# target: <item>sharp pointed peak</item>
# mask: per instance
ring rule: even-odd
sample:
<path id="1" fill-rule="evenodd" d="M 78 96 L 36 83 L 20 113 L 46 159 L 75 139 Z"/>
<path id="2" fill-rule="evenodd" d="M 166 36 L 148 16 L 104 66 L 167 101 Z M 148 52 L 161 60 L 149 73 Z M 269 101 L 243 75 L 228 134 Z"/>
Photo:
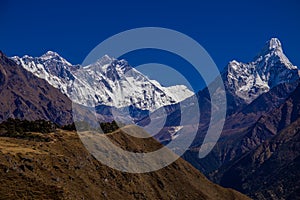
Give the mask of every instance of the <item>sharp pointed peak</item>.
<path id="1" fill-rule="evenodd" d="M 267 55 L 269 56 L 274 55 L 279 57 L 284 60 L 287 60 L 286 56 L 284 54 L 282 47 L 282 45 L 279 39 L 274 37 L 267 41 L 264 46 L 261 50 L 254 58 L 252 61 L 255 62 L 258 60 L 260 60 Z"/>
<path id="2" fill-rule="evenodd" d="M 272 52 L 283 52 L 282 47 L 282 45 L 279 39 L 277 38 L 272 38 L 266 42 L 260 53 L 260 55 L 263 55 L 268 54 Z"/>
<path id="3" fill-rule="evenodd" d="M 66 59 L 61 56 L 56 52 L 52 51 L 47 51 L 47 52 L 43 54 L 43 55 L 39 57 L 39 59 L 46 60 L 54 60 L 62 62 L 70 66 L 73 65 L 66 60 Z"/>
<path id="4" fill-rule="evenodd" d="M 265 47 L 269 49 L 270 50 L 278 49 L 282 50 L 282 46 L 280 40 L 277 38 L 272 38 L 266 42 Z"/>

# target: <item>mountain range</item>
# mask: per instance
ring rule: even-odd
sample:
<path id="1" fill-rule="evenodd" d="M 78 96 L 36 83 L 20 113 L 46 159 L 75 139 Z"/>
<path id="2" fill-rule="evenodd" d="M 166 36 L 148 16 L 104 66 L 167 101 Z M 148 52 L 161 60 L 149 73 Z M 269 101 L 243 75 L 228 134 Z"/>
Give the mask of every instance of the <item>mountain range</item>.
<path id="1" fill-rule="evenodd" d="M 153 111 L 161 107 L 179 102 L 194 94 L 185 85 L 178 85 L 171 87 L 163 87 L 156 80 L 151 80 L 128 64 L 126 60 L 118 60 L 105 55 L 94 63 L 87 66 L 73 65 L 57 54 L 56 52 L 49 51 L 40 57 L 33 57 L 25 55 L 21 58 L 16 56 L 12 58 L 26 70 L 45 80 L 54 87 L 59 89 L 62 93 L 67 95 L 73 102 L 86 106 L 90 106 L 104 105 L 119 108 L 126 107 L 131 105 L 139 109 Z"/>
<path id="2" fill-rule="evenodd" d="M 164 126 L 154 137 L 162 144 L 167 144 L 172 141 L 178 139 L 177 131 L 183 127 L 180 123 L 182 113 L 187 113 L 192 119 L 183 126 L 198 126 L 198 132 L 192 144 L 182 157 L 207 176 L 211 180 L 226 187 L 230 187 L 246 194 L 255 199 L 297 199 L 298 185 L 291 185 L 299 179 L 299 157 L 298 132 L 300 104 L 298 100 L 299 94 L 299 69 L 291 63 L 284 53 L 281 42 L 276 38 L 271 38 L 251 62 L 244 63 L 233 60 L 219 73 L 224 83 L 227 100 L 227 113 L 223 130 L 218 142 L 210 153 L 205 158 L 199 158 L 199 150 L 203 144 L 209 126 L 212 108 L 218 108 L 212 104 L 210 96 L 217 95 L 220 88 L 214 88 L 213 94 L 206 88 L 194 94 L 186 87 L 181 85 L 169 87 L 163 87 L 156 80 L 151 80 L 128 64 L 125 60 L 117 60 L 106 55 L 89 66 L 73 65 L 56 53 L 49 51 L 40 57 L 25 56 L 8 58 L 2 52 L 0 59 L 0 101 L 2 108 L 0 114 L 1 121 L 11 118 L 16 118 L 32 120 L 39 119 L 46 119 L 62 125 L 72 123 L 72 102 L 82 106 L 81 113 L 83 117 L 91 115 L 89 107 L 96 107 L 98 118 L 104 121 L 113 121 L 112 113 L 116 112 L 124 119 L 123 110 L 130 109 L 130 122 L 144 127 L 150 122 L 158 126 L 159 122 L 163 121 L 165 116 L 160 116 L 161 111 L 166 111 L 167 117 Z M 193 119 L 197 116 L 193 108 L 195 100 L 198 102 L 201 113 L 200 119 Z M 191 137 L 192 132 L 186 131 L 179 137 L 184 138 Z M 290 174 L 287 170 L 294 170 Z M 151 118 L 154 114 L 155 119 Z"/>
<path id="3" fill-rule="evenodd" d="M 9 199 L 110 199 L 184 199 L 188 198 L 207 199 L 250 199 L 244 195 L 234 190 L 221 187 L 206 179 L 203 175 L 184 160 L 180 159 L 171 165 L 158 171 L 142 174 L 136 174 L 124 173 L 105 166 L 98 161 L 85 149 L 76 132 L 65 131 L 57 129 L 48 122 L 39 119 L 51 121 L 56 124 L 63 125 L 72 123 L 72 101 L 58 89 L 49 84 L 46 80 L 40 78 L 25 69 L 12 59 L 7 57 L 1 52 L 0 59 L 0 85 L 1 121 L 7 121 L 1 125 L 0 144 L 0 198 Z M 130 151 L 150 151 L 154 148 L 161 148 L 161 144 L 152 138 L 146 141 L 130 137 L 120 129 L 108 136 L 119 145 Z M 8 118 L 16 118 L 25 121 L 17 121 L 23 124 L 35 124 L 34 132 L 23 132 L 21 127 L 13 127 L 13 120 Z M 134 126 L 123 127 L 139 133 L 141 129 Z M 81 110 L 83 116 L 90 116 L 89 109 Z M 40 127 L 42 122 L 52 128 L 48 131 L 46 127 Z M 41 132 L 37 131 L 37 127 L 41 128 Z M 34 121 L 30 123 L 26 120 Z"/>

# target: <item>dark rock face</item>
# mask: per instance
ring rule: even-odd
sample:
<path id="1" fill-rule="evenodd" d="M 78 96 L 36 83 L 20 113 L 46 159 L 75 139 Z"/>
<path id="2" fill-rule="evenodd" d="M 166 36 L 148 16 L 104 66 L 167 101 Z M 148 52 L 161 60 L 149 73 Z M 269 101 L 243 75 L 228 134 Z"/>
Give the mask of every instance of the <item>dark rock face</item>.
<path id="1" fill-rule="evenodd" d="M 72 122 L 72 118 L 71 101 L 57 89 L 54 88 L 45 81 L 38 78 L 18 65 L 12 60 L 8 58 L 2 53 L 0 53 L 0 103 L 1 107 L 0 116 L 0 122 L 9 118 L 29 119 L 28 120 L 44 119 L 52 121 L 58 124 L 67 124 Z"/>

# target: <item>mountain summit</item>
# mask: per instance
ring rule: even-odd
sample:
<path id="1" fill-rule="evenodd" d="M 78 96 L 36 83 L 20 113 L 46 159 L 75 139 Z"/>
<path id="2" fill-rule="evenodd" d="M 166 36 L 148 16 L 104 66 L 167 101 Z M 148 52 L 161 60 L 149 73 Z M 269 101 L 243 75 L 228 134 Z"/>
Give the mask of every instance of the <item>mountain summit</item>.
<path id="1" fill-rule="evenodd" d="M 270 50 L 268 51 L 273 50 L 278 50 L 282 51 L 282 48 L 281 43 L 278 38 L 271 38 L 268 42 L 267 40 L 265 47 L 262 49 Z"/>
<path id="2" fill-rule="evenodd" d="M 267 92 L 274 87 L 282 83 L 291 83 L 299 79 L 299 73 L 297 67 L 292 64 L 289 60 L 284 54 L 282 48 L 281 42 L 277 38 L 273 38 L 268 41 L 259 54 L 254 58 L 252 62 L 246 63 L 239 62 L 234 60 L 230 62 L 223 72 L 222 76 L 228 91 L 229 91 L 243 100 L 248 104 L 250 103 L 259 96 L 264 93 Z"/>

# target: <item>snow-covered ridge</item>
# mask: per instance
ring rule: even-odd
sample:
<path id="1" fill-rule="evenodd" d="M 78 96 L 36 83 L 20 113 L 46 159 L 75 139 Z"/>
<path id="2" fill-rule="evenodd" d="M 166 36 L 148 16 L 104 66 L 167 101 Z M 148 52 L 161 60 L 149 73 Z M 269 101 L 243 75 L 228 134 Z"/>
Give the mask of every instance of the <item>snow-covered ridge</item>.
<path id="1" fill-rule="evenodd" d="M 161 107 L 179 102 L 193 95 L 193 93 L 186 86 L 180 85 L 169 87 L 163 87 L 156 81 L 150 80 L 141 73 L 132 67 L 124 60 L 118 60 L 105 55 L 94 63 L 87 66 L 72 65 L 72 64 L 55 52 L 49 51 L 40 57 L 23 56 L 22 58 L 16 56 L 12 58 L 19 64 L 38 77 L 44 79 L 50 84 L 56 88 L 60 89 L 62 93 L 66 94 L 71 100 L 77 103 L 88 106 L 102 105 L 113 106 L 119 108 L 131 105 L 141 109 L 153 111 Z"/>
<path id="2" fill-rule="evenodd" d="M 222 74 L 226 86 L 228 90 L 235 93 L 239 97 L 249 103 L 251 102 L 263 93 L 268 92 L 272 88 L 282 83 L 290 83 L 294 82 L 299 79 L 299 72 L 298 68 L 291 63 L 288 58 L 284 55 L 281 43 L 277 38 L 273 38 L 267 42 L 259 54 L 254 58 L 252 62 L 246 63 L 239 62 L 235 60 L 231 61 L 225 69 Z"/>

